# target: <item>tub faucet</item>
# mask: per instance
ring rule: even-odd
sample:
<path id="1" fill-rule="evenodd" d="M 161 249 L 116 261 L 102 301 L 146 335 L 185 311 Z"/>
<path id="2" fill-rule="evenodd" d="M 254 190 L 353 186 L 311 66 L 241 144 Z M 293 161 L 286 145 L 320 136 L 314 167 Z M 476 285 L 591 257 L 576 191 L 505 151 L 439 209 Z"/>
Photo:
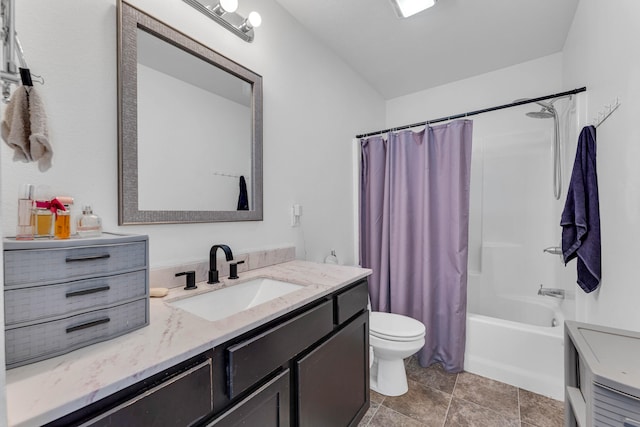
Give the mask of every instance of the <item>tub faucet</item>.
<path id="1" fill-rule="evenodd" d="M 233 255 L 231 250 L 228 245 L 221 244 L 212 246 L 210 250 L 210 268 L 208 274 L 208 283 L 210 284 L 219 283 L 218 273 L 217 268 L 217 259 L 216 255 L 217 253 L 217 249 L 221 249 L 224 251 L 227 261 L 233 260 Z"/>
<path id="2" fill-rule="evenodd" d="M 543 296 L 550 296 L 555 298 L 564 299 L 565 297 L 565 292 L 563 289 L 555 288 L 543 288 L 543 285 L 541 284 L 537 294 Z"/>

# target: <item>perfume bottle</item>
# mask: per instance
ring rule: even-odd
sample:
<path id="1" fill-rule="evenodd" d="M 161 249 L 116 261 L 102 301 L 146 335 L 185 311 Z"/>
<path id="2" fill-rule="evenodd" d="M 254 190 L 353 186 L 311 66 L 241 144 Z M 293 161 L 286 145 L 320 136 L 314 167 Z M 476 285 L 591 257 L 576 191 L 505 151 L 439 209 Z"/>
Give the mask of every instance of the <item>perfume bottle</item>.
<path id="1" fill-rule="evenodd" d="M 36 188 L 35 195 L 35 206 L 34 210 L 35 222 L 35 228 L 34 233 L 36 238 L 52 238 L 53 236 L 54 214 L 51 208 L 51 197 L 52 199 L 51 191 L 49 186 L 41 185 Z"/>
<path id="2" fill-rule="evenodd" d="M 88 205 L 83 207 L 83 211 L 82 215 L 78 217 L 77 224 L 77 234 L 81 237 L 97 237 L 101 235 L 102 231 L 101 219 L 93 213 L 91 206 Z"/>
<path id="3" fill-rule="evenodd" d="M 33 240 L 34 236 L 34 227 L 35 223 L 33 211 L 34 207 L 34 196 L 35 186 L 31 184 L 25 184 L 20 187 L 18 203 L 18 218 L 16 232 L 16 240 Z"/>

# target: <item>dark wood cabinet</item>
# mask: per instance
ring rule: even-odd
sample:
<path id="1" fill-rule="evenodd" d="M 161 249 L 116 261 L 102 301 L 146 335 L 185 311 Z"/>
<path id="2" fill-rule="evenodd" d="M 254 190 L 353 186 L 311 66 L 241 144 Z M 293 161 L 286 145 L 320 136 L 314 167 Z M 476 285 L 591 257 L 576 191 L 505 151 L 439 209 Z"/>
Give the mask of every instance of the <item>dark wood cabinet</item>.
<path id="1" fill-rule="evenodd" d="M 291 425 L 290 420 L 290 375 L 288 369 L 281 373 L 227 411 L 205 426 L 210 427 L 225 427 L 248 426 L 273 427 L 287 427 Z"/>
<path id="2" fill-rule="evenodd" d="M 281 427 L 296 426 L 342 427 L 356 426 L 369 407 L 369 336 L 367 302 L 367 280 L 361 280 L 334 293 L 322 297 L 308 304 L 217 346 L 213 349 L 56 421 L 51 426 L 81 425 L 94 427 L 105 426 Z"/>
<path id="3" fill-rule="evenodd" d="M 368 321 L 368 312 L 364 312 L 304 357 L 296 362 L 296 378 L 298 417 L 296 425 L 307 427 L 346 426 L 356 426 L 369 406 L 369 389 L 368 350 L 369 346 Z"/>
<path id="4" fill-rule="evenodd" d="M 212 373 L 211 352 L 207 352 L 177 365 L 159 374 L 155 375 L 75 412 L 46 425 L 46 427 L 59 426 L 106 427 L 121 426 L 170 427 L 168 426 L 185 427 L 196 423 L 211 413 L 213 408 L 212 389 Z"/>

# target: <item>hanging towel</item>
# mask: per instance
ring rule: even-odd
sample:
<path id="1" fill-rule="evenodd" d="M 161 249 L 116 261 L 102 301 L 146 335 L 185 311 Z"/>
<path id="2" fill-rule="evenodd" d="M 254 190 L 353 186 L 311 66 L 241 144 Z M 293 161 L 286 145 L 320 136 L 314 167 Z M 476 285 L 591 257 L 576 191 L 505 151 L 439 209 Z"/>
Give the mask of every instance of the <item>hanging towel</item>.
<path id="1" fill-rule="evenodd" d="M 246 181 L 245 180 L 244 176 L 240 176 L 239 183 L 240 190 L 239 195 L 237 207 L 237 210 L 249 210 L 248 198 Z"/>
<path id="2" fill-rule="evenodd" d="M 47 121 L 43 103 L 34 87 L 19 86 L 14 92 L 9 102 L 0 128 L 2 138 L 14 151 L 14 161 L 26 162 L 37 161 L 39 170 L 43 172 L 50 168 L 53 154 L 48 136 Z"/>
<path id="3" fill-rule="evenodd" d="M 14 150 L 13 161 L 28 162 L 32 161 L 30 150 L 30 143 L 29 139 L 30 131 L 30 122 L 29 115 L 28 94 L 27 90 L 24 86 L 20 86 L 14 91 L 6 108 L 4 117 L 1 126 L 1 136 L 8 146 Z"/>
<path id="4" fill-rule="evenodd" d="M 29 139 L 30 141 L 30 153 L 33 161 L 37 161 L 39 170 L 43 172 L 47 170 L 51 167 L 51 161 L 53 154 L 48 135 L 47 118 L 43 102 L 35 88 L 29 87 L 29 105 L 31 132 Z"/>
<path id="5" fill-rule="evenodd" d="M 572 259 L 577 257 L 577 283 L 587 293 L 594 291 L 599 285 L 601 277 L 601 250 L 599 206 L 596 166 L 596 129 L 592 126 L 587 126 L 581 131 L 578 142 L 575 161 L 567 194 L 567 198 L 561 218 L 562 234 L 562 248 L 565 265 Z"/>

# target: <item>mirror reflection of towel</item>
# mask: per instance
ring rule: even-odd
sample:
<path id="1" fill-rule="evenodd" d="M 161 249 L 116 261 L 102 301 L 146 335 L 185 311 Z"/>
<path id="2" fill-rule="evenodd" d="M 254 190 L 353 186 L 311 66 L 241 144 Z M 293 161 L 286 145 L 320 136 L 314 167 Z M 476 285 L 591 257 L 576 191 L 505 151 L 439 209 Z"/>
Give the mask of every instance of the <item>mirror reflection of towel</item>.
<path id="1" fill-rule="evenodd" d="M 7 107 L 0 127 L 3 140 L 14 150 L 14 161 L 27 162 L 37 161 L 39 170 L 43 172 L 50 168 L 53 154 L 48 137 L 47 120 L 42 100 L 36 90 L 32 87 L 19 86 L 14 92 Z"/>
<path id="2" fill-rule="evenodd" d="M 245 180 L 244 176 L 240 176 L 239 183 L 240 192 L 239 195 L 237 207 L 237 210 L 249 210 L 248 198 L 246 181 Z"/>

